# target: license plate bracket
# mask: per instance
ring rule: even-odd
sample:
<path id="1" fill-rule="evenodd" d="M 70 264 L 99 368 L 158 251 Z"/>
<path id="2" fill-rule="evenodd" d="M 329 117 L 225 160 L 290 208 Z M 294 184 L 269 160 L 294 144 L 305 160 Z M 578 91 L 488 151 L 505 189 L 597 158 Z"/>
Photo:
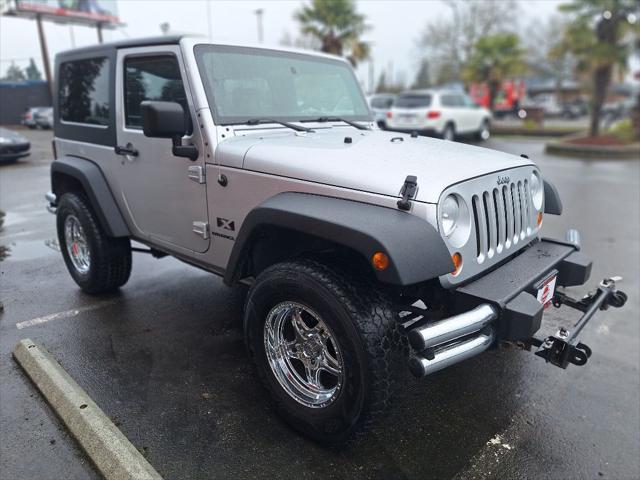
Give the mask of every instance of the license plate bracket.
<path id="1" fill-rule="evenodd" d="M 554 269 L 541 280 L 534 285 L 534 289 L 536 290 L 536 298 L 544 307 L 546 309 L 551 305 L 555 294 L 555 290 L 558 273 L 558 271 Z"/>

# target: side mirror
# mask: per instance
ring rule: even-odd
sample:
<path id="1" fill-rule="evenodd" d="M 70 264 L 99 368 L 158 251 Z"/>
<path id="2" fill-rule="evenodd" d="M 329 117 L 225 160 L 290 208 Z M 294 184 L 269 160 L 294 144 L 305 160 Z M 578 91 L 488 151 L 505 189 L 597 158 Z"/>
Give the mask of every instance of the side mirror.
<path id="1" fill-rule="evenodd" d="M 173 155 L 188 158 L 193 161 L 197 159 L 198 155 L 198 150 L 196 146 L 192 145 L 182 145 L 182 138 L 187 132 L 189 128 L 183 107 L 178 103 L 174 102 L 156 101 L 142 101 L 141 108 L 143 131 L 145 136 L 153 138 L 171 138 L 173 144 L 172 151 Z"/>

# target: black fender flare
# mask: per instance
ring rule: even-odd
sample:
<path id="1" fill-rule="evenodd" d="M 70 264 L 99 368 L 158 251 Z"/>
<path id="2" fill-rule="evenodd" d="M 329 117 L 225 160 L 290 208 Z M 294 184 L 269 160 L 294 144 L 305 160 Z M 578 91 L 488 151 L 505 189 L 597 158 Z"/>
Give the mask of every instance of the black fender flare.
<path id="1" fill-rule="evenodd" d="M 91 205 L 107 235 L 113 237 L 125 237 L 130 236 L 130 231 L 116 203 L 105 178 L 99 166 L 93 162 L 83 158 L 71 156 L 65 156 L 55 160 L 51 165 L 51 179 L 53 192 L 58 200 L 63 193 L 65 177 L 71 177 L 80 183 L 91 204 Z"/>
<path id="2" fill-rule="evenodd" d="M 302 193 L 286 192 L 271 197 L 253 209 L 245 218 L 231 253 L 224 277 L 225 284 L 231 285 L 238 281 L 242 271 L 242 263 L 251 249 L 253 234 L 263 227 L 280 227 L 307 234 L 345 246 L 358 252 L 370 262 L 374 252 L 384 252 L 389 256 L 390 264 L 386 270 L 374 270 L 378 280 L 386 283 L 403 286 L 414 284 L 435 278 L 453 271 L 454 267 L 449 251 L 438 231 L 427 221 L 409 213 L 390 208 L 348 200 Z"/>
<path id="3" fill-rule="evenodd" d="M 554 184 L 549 181 L 545 179 L 544 182 L 544 199 L 545 205 L 544 212 L 549 214 L 560 215 L 562 214 L 563 207 L 561 199 L 557 189 Z"/>

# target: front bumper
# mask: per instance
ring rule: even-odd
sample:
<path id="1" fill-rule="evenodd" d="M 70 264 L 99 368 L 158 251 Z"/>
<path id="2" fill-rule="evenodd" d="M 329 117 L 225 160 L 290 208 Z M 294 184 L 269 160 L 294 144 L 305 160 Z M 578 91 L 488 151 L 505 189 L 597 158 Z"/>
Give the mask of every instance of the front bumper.
<path id="1" fill-rule="evenodd" d="M 623 305 L 626 300 L 624 293 L 617 290 L 613 281 L 599 288 L 598 292 L 579 301 L 572 300 L 559 289 L 551 299 L 555 306 L 567 305 L 584 312 L 583 318 L 574 326 L 575 335 L 563 329 L 555 336 L 542 341 L 532 337 L 540 328 L 545 306 L 537 298 L 538 291 L 551 279 L 555 277 L 557 287 L 577 286 L 586 283 L 590 276 L 592 261 L 581 252 L 577 232 L 571 230 L 565 241 L 545 239 L 537 242 L 503 265 L 471 283 L 456 288 L 452 293 L 452 308 L 457 314 L 449 318 L 436 320 L 430 319 L 428 311 L 412 312 L 423 319 L 411 323 L 411 329 L 407 332 L 412 346 L 416 354 L 410 361 L 410 369 L 417 376 L 424 376 L 482 352 L 499 341 L 517 342 L 529 348 L 533 346 L 539 347 L 538 355 L 565 369 L 568 363 L 583 364 L 578 357 L 590 356 L 589 348 L 577 342 L 577 335 L 599 309 L 605 309 L 610 305 L 618 307 Z M 583 355 L 576 351 L 582 349 Z"/>
<path id="2" fill-rule="evenodd" d="M 18 159 L 30 155 L 30 142 L 23 142 L 21 143 L 8 143 L 0 145 L 0 160 L 5 160 L 5 161 Z"/>

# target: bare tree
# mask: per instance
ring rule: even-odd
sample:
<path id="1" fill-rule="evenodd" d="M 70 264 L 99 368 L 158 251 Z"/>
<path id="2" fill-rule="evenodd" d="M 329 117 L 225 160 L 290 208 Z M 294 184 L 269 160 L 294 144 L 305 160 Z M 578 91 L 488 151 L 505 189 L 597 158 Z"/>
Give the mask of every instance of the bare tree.
<path id="1" fill-rule="evenodd" d="M 464 66 L 471 55 L 478 39 L 496 33 L 513 31 L 517 29 L 518 6 L 516 0 L 445 0 L 449 15 L 446 20 L 439 19 L 431 21 L 426 25 L 416 44 L 420 58 L 425 58 L 429 61 L 434 79 L 437 83 L 441 83 L 459 79 Z"/>
<path id="2" fill-rule="evenodd" d="M 544 22 L 538 19 L 533 20 L 528 26 L 523 39 L 527 53 L 527 63 L 530 70 L 553 79 L 558 99 L 560 99 L 562 84 L 573 76 L 577 61 L 571 50 L 564 34 L 568 26 L 568 21 L 566 17 L 561 15 L 553 15 Z"/>

